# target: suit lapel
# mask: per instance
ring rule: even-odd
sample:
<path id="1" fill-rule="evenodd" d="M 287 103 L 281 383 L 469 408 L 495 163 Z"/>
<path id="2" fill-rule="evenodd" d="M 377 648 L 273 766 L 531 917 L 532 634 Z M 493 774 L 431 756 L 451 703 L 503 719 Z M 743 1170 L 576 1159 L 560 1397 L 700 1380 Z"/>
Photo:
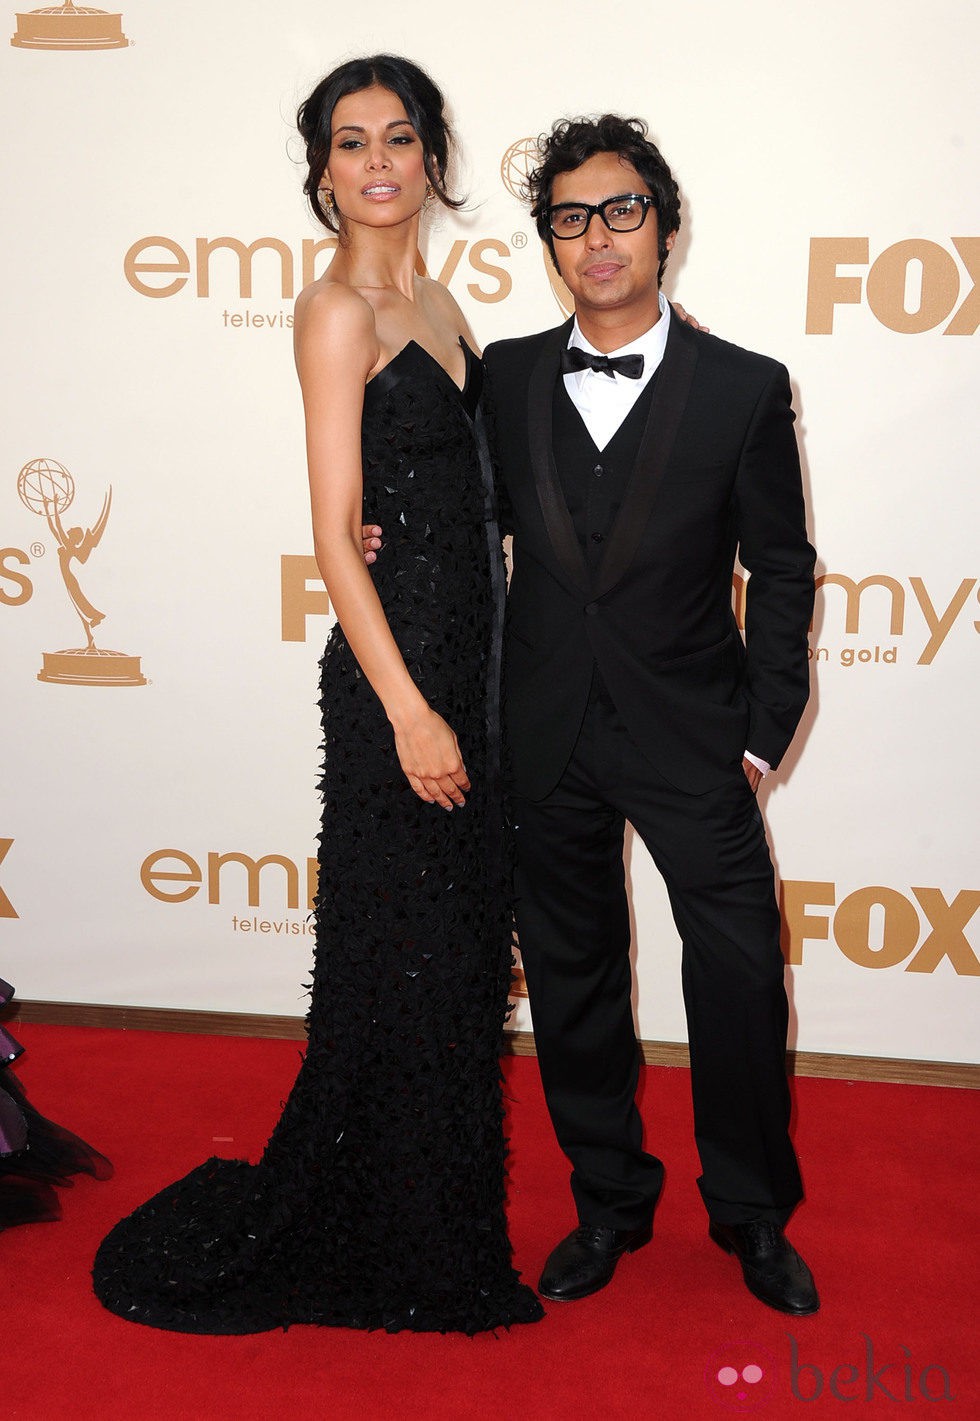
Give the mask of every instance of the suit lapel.
<path id="1" fill-rule="evenodd" d="M 554 456 L 552 427 L 554 388 L 558 376 L 560 351 L 567 342 L 573 322 L 569 321 L 546 335 L 530 376 L 528 388 L 528 432 L 533 476 L 544 522 L 557 559 L 570 582 L 584 592 L 589 590 L 589 576 L 585 558 L 576 536 L 571 516 L 563 496 Z"/>
<path id="2" fill-rule="evenodd" d="M 635 555 L 650 517 L 663 475 L 671 454 L 692 381 L 697 359 L 696 343 L 690 330 L 669 308 L 671 327 L 668 341 L 636 458 L 622 503 L 597 572 L 593 594 L 597 599 L 610 591 L 626 572 Z"/>

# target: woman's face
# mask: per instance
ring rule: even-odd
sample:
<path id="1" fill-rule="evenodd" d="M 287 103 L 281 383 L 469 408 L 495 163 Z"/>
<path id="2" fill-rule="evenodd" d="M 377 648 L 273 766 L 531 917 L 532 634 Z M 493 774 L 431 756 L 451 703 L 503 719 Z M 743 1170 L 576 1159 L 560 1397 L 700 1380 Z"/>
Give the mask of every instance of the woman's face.
<path id="1" fill-rule="evenodd" d="M 408 118 L 401 100 L 388 89 L 375 85 L 340 99 L 332 113 L 330 155 L 320 186 L 332 192 L 336 208 L 348 223 L 390 227 L 413 218 L 422 208 L 427 185 L 422 144 Z"/>

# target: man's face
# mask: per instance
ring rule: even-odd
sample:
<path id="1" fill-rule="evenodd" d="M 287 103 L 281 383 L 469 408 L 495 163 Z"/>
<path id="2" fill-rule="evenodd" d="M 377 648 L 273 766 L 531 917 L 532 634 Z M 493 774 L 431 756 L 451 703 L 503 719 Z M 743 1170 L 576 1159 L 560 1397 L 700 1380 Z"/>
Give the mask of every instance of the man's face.
<path id="1" fill-rule="evenodd" d="M 574 297 L 577 313 L 608 311 L 628 315 L 650 309 L 654 323 L 658 297 L 659 254 L 657 212 L 651 207 L 641 228 L 627 233 L 610 232 L 598 215 L 593 216 L 586 232 L 569 240 L 554 240 L 555 253 L 561 276 Z M 553 184 L 551 205 L 576 201 L 593 205 L 626 193 L 649 194 L 650 190 L 631 163 L 614 153 L 598 153 L 574 170 L 557 176 Z M 675 233 L 667 234 L 668 249 L 673 243 Z"/>

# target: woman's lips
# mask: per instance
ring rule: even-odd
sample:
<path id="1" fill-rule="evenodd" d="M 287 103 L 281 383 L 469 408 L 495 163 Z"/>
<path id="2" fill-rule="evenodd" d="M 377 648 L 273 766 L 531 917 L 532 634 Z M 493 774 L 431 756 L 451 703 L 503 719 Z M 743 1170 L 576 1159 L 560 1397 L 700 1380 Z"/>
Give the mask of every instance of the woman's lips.
<path id="1" fill-rule="evenodd" d="M 362 188 L 362 196 L 371 201 L 386 201 L 399 195 L 401 190 L 399 186 L 385 183 L 375 183 Z"/>

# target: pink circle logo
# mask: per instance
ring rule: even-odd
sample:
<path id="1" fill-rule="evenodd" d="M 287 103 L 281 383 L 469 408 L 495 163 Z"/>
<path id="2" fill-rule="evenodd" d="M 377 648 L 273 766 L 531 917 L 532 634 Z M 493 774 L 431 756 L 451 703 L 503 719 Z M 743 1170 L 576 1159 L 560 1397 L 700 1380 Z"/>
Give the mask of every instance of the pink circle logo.
<path id="1" fill-rule="evenodd" d="M 713 1355 L 706 1366 L 704 1375 L 706 1385 L 713 1399 L 730 1409 L 739 1412 L 749 1412 L 767 1404 L 776 1396 L 777 1362 L 764 1346 L 745 1340 L 739 1340 L 728 1344 Z"/>

